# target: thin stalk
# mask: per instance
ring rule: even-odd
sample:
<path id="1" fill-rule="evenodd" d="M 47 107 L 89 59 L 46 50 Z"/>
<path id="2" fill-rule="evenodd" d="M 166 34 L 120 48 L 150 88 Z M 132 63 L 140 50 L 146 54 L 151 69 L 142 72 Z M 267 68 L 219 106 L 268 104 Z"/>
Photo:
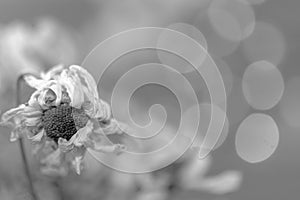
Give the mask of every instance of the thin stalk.
<path id="1" fill-rule="evenodd" d="M 20 147 L 21 155 L 24 166 L 24 170 L 28 181 L 29 189 L 30 195 L 31 193 L 32 200 L 38 200 L 37 194 L 35 192 L 32 178 L 29 167 L 28 162 L 25 151 L 24 142 L 22 137 L 20 137 L 18 142 Z M 16 104 L 18 107 L 21 103 L 21 87 L 24 79 L 24 75 L 26 74 L 24 74 L 20 76 L 19 77 L 17 80 L 16 97 Z"/>
<path id="2" fill-rule="evenodd" d="M 53 185 L 56 187 L 59 197 L 60 195 L 60 200 L 66 200 L 68 199 L 67 196 L 64 191 L 62 185 L 62 180 L 59 176 L 59 178 L 55 178 L 57 179 L 53 181 Z"/>

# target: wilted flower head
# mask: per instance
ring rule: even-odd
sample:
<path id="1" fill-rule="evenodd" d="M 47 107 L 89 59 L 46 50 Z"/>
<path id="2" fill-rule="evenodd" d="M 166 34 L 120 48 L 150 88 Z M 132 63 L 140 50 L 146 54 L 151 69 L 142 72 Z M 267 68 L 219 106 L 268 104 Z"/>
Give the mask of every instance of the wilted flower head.
<path id="1" fill-rule="evenodd" d="M 116 120 L 112 118 L 110 106 L 99 98 L 96 83 L 92 76 L 86 70 L 79 66 L 73 65 L 68 68 L 61 66 L 57 66 L 48 72 L 42 74 L 40 79 L 30 75 L 25 75 L 24 78 L 27 83 L 36 90 L 31 96 L 28 102 L 10 110 L 2 115 L 1 124 L 13 127 L 11 135 L 11 141 L 15 141 L 25 133 L 34 145 L 34 152 L 40 159 L 42 166 L 42 171 L 48 174 L 66 174 L 70 165 L 78 172 L 76 173 L 80 173 L 83 158 L 87 148 L 97 151 L 107 153 L 120 153 L 125 147 L 120 144 L 113 144 L 107 139 L 106 135 L 111 134 L 121 134 L 123 132 Z"/>

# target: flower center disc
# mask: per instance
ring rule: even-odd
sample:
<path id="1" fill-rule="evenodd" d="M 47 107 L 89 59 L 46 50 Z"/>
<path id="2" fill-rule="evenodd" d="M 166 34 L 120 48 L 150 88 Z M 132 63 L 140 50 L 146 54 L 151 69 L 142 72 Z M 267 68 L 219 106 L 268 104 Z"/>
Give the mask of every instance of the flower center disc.
<path id="1" fill-rule="evenodd" d="M 69 140 L 75 133 L 76 135 L 77 130 L 85 126 L 88 120 L 88 118 L 86 114 L 85 114 L 83 110 L 74 108 L 68 105 L 61 105 L 59 106 L 51 108 L 43 112 L 42 120 L 43 126 L 46 132 L 47 136 L 53 139 L 57 142 L 60 137 L 65 138 L 63 139 Z"/>

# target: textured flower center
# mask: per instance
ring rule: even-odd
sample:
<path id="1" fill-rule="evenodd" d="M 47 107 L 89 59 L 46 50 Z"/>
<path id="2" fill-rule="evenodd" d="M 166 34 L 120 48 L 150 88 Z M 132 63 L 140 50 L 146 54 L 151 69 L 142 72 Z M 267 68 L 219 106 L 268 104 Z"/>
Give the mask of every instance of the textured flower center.
<path id="1" fill-rule="evenodd" d="M 72 107 L 68 105 L 61 105 L 59 106 L 51 108 L 43 112 L 42 120 L 43 126 L 46 132 L 47 136 L 53 139 L 57 142 L 60 137 L 61 137 L 68 140 L 77 132 L 77 130 L 84 127 L 89 119 L 82 109 L 77 109 Z"/>

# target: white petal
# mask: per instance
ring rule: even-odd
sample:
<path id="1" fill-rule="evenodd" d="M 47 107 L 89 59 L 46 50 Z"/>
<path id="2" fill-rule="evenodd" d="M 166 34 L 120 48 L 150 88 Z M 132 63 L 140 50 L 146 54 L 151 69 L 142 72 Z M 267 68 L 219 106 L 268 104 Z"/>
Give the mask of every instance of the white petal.
<path id="1" fill-rule="evenodd" d="M 110 105 L 106 102 L 100 99 L 96 102 L 96 112 L 94 118 L 100 119 L 101 120 L 105 120 L 105 121 L 111 118 L 111 110 Z"/>
<path id="2" fill-rule="evenodd" d="M 49 87 L 55 94 L 56 96 L 55 106 L 56 104 L 56 106 L 60 104 L 62 97 L 62 88 L 60 84 L 55 84 Z"/>
<path id="3" fill-rule="evenodd" d="M 38 142 L 42 140 L 42 139 L 45 134 L 45 130 L 44 129 L 42 130 L 37 134 L 31 137 L 29 135 L 28 138 L 29 139 L 34 142 Z"/>
<path id="4" fill-rule="evenodd" d="M 100 130 L 101 128 L 101 132 L 102 132 L 106 135 L 120 134 L 129 133 L 130 130 L 129 130 L 128 126 L 123 123 L 121 123 L 114 119 L 111 119 L 109 122 L 109 124 L 99 128 Z"/>
<path id="5" fill-rule="evenodd" d="M 85 105 L 83 105 L 84 107 L 85 112 L 92 118 L 97 118 L 97 114 L 98 115 L 102 116 L 101 113 L 97 112 L 101 109 L 101 106 L 99 102 L 99 98 L 95 98 L 93 94 L 88 90 L 88 88 L 82 85 L 82 87 L 85 97 Z"/>
<path id="6" fill-rule="evenodd" d="M 60 84 L 64 86 L 65 86 L 66 89 L 69 96 L 71 100 L 71 106 L 75 107 L 76 108 L 80 108 L 84 101 L 84 96 L 80 80 L 79 81 L 79 77 L 76 77 L 76 75 L 68 73 L 68 70 L 64 70 L 61 75 L 60 80 Z"/>
<path id="7" fill-rule="evenodd" d="M 76 156 L 72 162 L 73 167 L 74 167 L 77 174 L 80 175 L 81 171 L 82 165 L 83 156 Z"/>
<path id="8" fill-rule="evenodd" d="M 15 117 L 19 114 L 24 111 L 24 108 L 27 107 L 23 104 L 21 105 L 16 108 L 11 109 L 4 113 L 1 118 L 1 124 L 4 125 L 10 120 Z"/>
<path id="9" fill-rule="evenodd" d="M 11 133 L 10 138 L 10 142 L 15 142 L 16 141 L 21 137 L 20 128 L 18 128 L 14 129 Z"/>
<path id="10" fill-rule="evenodd" d="M 24 108 L 24 113 L 22 115 L 25 117 L 41 117 L 42 113 L 43 112 L 39 109 L 35 107 L 29 106 L 28 106 Z"/>
<path id="11" fill-rule="evenodd" d="M 95 98 L 99 98 L 97 87 L 97 85 L 94 79 L 90 73 L 85 69 L 81 67 L 76 65 L 72 65 L 71 67 L 70 65 L 70 70 L 78 73 L 85 81 L 88 89 Z"/>
<path id="12" fill-rule="evenodd" d="M 39 105 L 38 100 L 38 98 L 41 92 L 42 91 L 38 90 L 34 92 L 31 96 L 28 102 L 29 105 L 35 107 L 33 106 Z"/>
<path id="13" fill-rule="evenodd" d="M 197 189 L 209 191 L 209 192 L 220 195 L 236 191 L 239 187 L 241 183 L 242 177 L 241 173 L 236 171 L 228 171 L 214 177 L 210 177 L 197 182 L 195 180 L 190 183 L 190 189 Z"/>
<path id="14" fill-rule="evenodd" d="M 64 68 L 64 66 L 62 65 L 56 65 L 58 66 L 54 66 L 51 70 L 46 73 L 42 73 L 41 76 L 44 80 L 49 80 L 53 78 L 54 78 L 54 76 L 61 72 Z"/>
<path id="15" fill-rule="evenodd" d="M 40 95 L 38 97 L 38 102 L 40 106 L 44 109 L 48 108 L 48 105 L 46 105 L 45 100 L 48 90 L 45 90 L 41 91 Z"/>
<path id="16" fill-rule="evenodd" d="M 41 120 L 41 118 L 39 117 L 36 117 L 32 118 L 26 118 L 25 121 L 25 125 L 28 126 L 37 126 L 38 124 Z"/>
<path id="17" fill-rule="evenodd" d="M 81 83 L 78 77 L 75 76 L 73 80 L 74 80 L 75 88 L 73 96 L 73 102 L 71 103 L 73 107 L 77 108 L 81 108 L 82 105 L 84 101 L 84 94 L 83 92 Z"/>
<path id="18" fill-rule="evenodd" d="M 59 147 L 62 152 L 66 152 L 72 149 L 74 145 L 73 144 L 74 141 L 76 137 L 75 134 L 69 141 L 63 138 L 59 138 L 58 141 L 58 145 Z"/>
<path id="19" fill-rule="evenodd" d="M 126 149 L 125 145 L 119 144 L 113 144 L 111 145 L 98 145 L 100 146 L 96 145 L 94 146 L 93 150 L 100 152 L 107 153 L 120 153 L 126 150 Z"/>
<path id="20" fill-rule="evenodd" d="M 24 79 L 29 86 L 36 89 L 41 89 L 47 82 L 47 81 L 40 79 L 39 79 L 32 75 L 26 75 L 25 74 Z"/>
<path id="21" fill-rule="evenodd" d="M 70 82 L 67 72 L 66 68 L 65 70 L 62 71 L 64 72 L 62 72 L 59 80 L 61 85 L 65 87 L 69 96 L 71 100 L 72 102 L 73 100 L 73 95 L 75 88 L 74 89 L 74 84 L 71 82 Z"/>
<path id="22" fill-rule="evenodd" d="M 88 121 L 87 125 L 84 127 L 78 130 L 76 134 L 76 139 L 74 141 L 74 145 L 79 147 L 82 146 L 88 142 L 89 142 L 88 134 L 92 132 L 93 130 L 93 123 L 90 121 Z"/>

